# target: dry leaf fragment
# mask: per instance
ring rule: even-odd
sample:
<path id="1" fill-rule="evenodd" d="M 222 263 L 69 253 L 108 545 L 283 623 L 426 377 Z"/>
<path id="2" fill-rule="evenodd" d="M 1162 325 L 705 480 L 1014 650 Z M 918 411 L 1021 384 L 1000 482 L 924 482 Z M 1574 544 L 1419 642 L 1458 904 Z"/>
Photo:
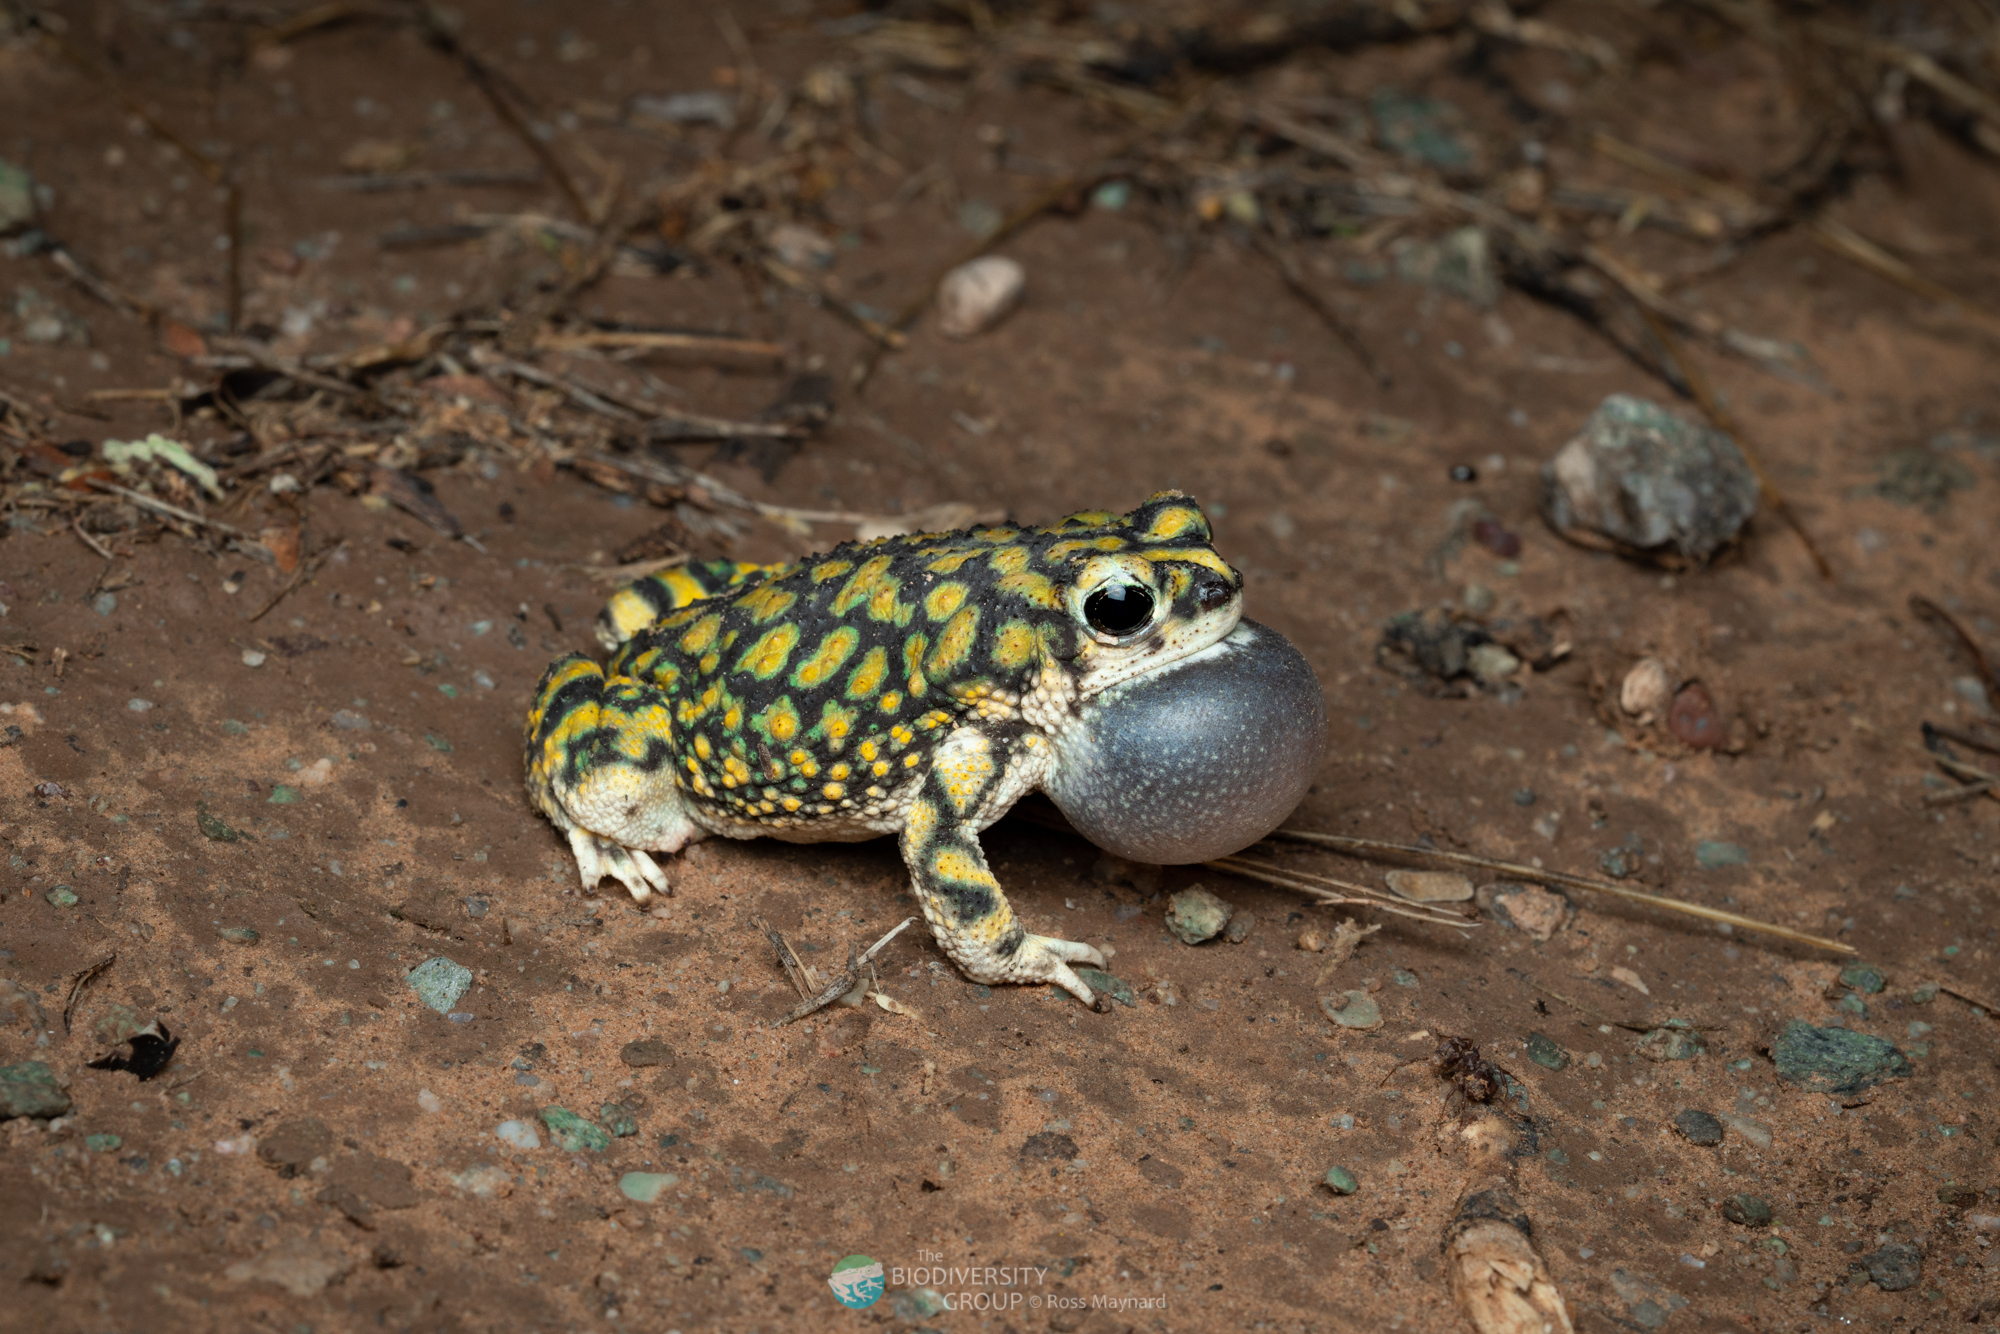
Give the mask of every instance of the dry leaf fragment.
<path id="1" fill-rule="evenodd" d="M 1629 968 L 1619 965 L 1608 969 L 1612 978 L 1638 991 L 1640 994 L 1650 996 L 1650 990 L 1638 974 Z"/>
<path id="2" fill-rule="evenodd" d="M 913 1008 L 879 991 L 872 991 L 866 994 L 882 1009 L 891 1013 L 915 1019 L 920 1017 L 919 1013 Z"/>
<path id="3" fill-rule="evenodd" d="M 1572 1334 L 1573 1329 L 1562 1297 L 1529 1235 L 1527 1216 L 1504 1182 L 1466 1195 L 1448 1232 L 1444 1250 L 1452 1292 L 1461 1310 L 1479 1334 Z"/>

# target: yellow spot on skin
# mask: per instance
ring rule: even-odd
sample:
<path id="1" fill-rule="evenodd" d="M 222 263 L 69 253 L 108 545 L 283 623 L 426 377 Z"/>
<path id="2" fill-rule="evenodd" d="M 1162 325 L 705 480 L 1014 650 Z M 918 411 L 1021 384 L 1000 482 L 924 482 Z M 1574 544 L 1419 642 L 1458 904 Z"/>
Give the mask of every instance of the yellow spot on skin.
<path id="1" fill-rule="evenodd" d="M 720 656 L 718 652 L 712 651 L 702 656 L 698 664 L 699 670 L 704 674 L 709 674 L 715 671 L 720 661 Z"/>
<path id="2" fill-rule="evenodd" d="M 659 573 L 655 578 L 671 595 L 677 608 L 682 608 L 709 595 L 703 586 L 683 569 L 677 568 Z"/>
<path id="3" fill-rule="evenodd" d="M 912 842 L 920 844 L 934 836 L 939 820 L 939 815 L 935 806 L 927 801 L 920 800 L 913 803 L 905 816 L 904 837 Z"/>
<path id="4" fill-rule="evenodd" d="M 848 573 L 853 568 L 852 561 L 834 561 L 822 564 L 813 568 L 810 575 L 816 584 L 823 584 Z"/>
<path id="5" fill-rule="evenodd" d="M 694 747 L 697 755 L 703 760 L 707 760 L 712 757 L 713 751 L 710 741 L 705 735 L 698 735 L 695 739 Z"/>
<path id="6" fill-rule="evenodd" d="M 721 615 L 712 613 L 703 617 L 680 638 L 679 646 L 683 652 L 692 656 L 701 654 L 714 643 L 721 626 Z"/>
<path id="7" fill-rule="evenodd" d="M 899 711 L 903 700 L 901 692 L 891 691 L 881 697 L 877 705 L 883 713 L 894 714 Z"/>
<path id="8" fill-rule="evenodd" d="M 965 602 L 968 590 L 962 583 L 948 582 L 937 586 L 925 597 L 924 605 L 927 616 L 932 620 L 942 622 L 950 619 Z"/>
<path id="9" fill-rule="evenodd" d="M 748 671 L 760 679 L 767 680 L 776 675 L 785 665 L 798 641 L 800 631 L 796 624 L 779 625 L 766 633 L 738 660 L 737 671 Z"/>
<path id="10" fill-rule="evenodd" d="M 910 754 L 905 757 L 904 762 L 906 768 L 914 768 L 920 763 L 921 756 L 917 754 Z"/>
<path id="11" fill-rule="evenodd" d="M 844 763 L 840 763 L 833 766 L 829 771 L 829 777 L 836 780 L 846 780 L 850 775 L 850 767 Z"/>
<path id="12" fill-rule="evenodd" d="M 836 801 L 842 799 L 845 795 L 845 786 L 839 783 L 827 783 L 822 790 L 824 796 L 829 800 Z"/>
<path id="13" fill-rule="evenodd" d="M 820 728 L 828 738 L 839 743 L 851 732 L 856 715 L 854 711 L 845 709 L 829 701 L 823 707 L 823 713 Z"/>
<path id="14" fill-rule="evenodd" d="M 1020 598 L 1033 607 L 1051 610 L 1059 608 L 1060 603 L 1051 581 L 1047 576 L 1037 572 L 1030 571 L 1003 576 L 996 584 L 1000 591 Z"/>
<path id="15" fill-rule="evenodd" d="M 739 729 L 742 721 L 742 711 L 740 706 L 732 705 L 723 715 L 724 727 L 732 731 Z"/>
<path id="16" fill-rule="evenodd" d="M 1032 560 L 1032 553 L 1027 547 L 1016 545 L 994 551 L 989 558 L 989 567 L 998 574 L 1008 575 L 1021 573 L 1027 569 Z"/>
<path id="17" fill-rule="evenodd" d="M 1067 516 L 1056 525 L 1058 528 L 1079 527 L 1097 527 L 1118 521 L 1123 516 L 1100 510 L 1078 512 Z"/>
<path id="18" fill-rule="evenodd" d="M 751 775 L 746 764 L 739 758 L 733 755 L 724 757 L 723 766 L 726 775 L 725 786 L 745 785 L 751 781 Z"/>
<path id="19" fill-rule="evenodd" d="M 943 679 L 967 660 L 978 633 L 979 608 L 975 605 L 963 607 L 945 627 L 924 664 L 925 677 L 934 680 Z"/>
<path id="20" fill-rule="evenodd" d="M 872 766 L 872 772 L 875 777 L 882 777 L 887 775 L 890 770 L 891 766 L 887 760 L 878 760 Z"/>
<path id="21" fill-rule="evenodd" d="M 888 673 L 888 660 L 886 650 L 879 645 L 868 650 L 861 662 L 849 678 L 846 693 L 850 699 L 863 699 L 874 695 L 881 687 Z"/>
<path id="22" fill-rule="evenodd" d="M 1058 562 L 1075 553 L 1094 551 L 1116 551 L 1124 549 L 1127 545 L 1125 539 L 1108 535 L 1090 539 L 1080 539 L 1055 544 L 1048 550 L 1047 559 L 1052 562 Z"/>
<path id="23" fill-rule="evenodd" d="M 793 685 L 810 690 L 829 679 L 856 649 L 859 639 L 859 632 L 851 626 L 842 626 L 826 636 L 816 651 L 798 666 L 792 676 Z"/>
<path id="24" fill-rule="evenodd" d="M 868 610 L 870 618 L 878 622 L 892 622 L 898 619 L 899 604 L 896 599 L 901 586 L 900 581 L 892 577 L 884 576 L 875 583 L 868 600 Z"/>
<path id="25" fill-rule="evenodd" d="M 863 761 L 872 761 L 876 759 L 878 754 L 878 748 L 874 740 L 867 740 L 862 742 L 858 748 L 858 754 Z"/>
<path id="26" fill-rule="evenodd" d="M 1026 622 L 1017 620 L 1003 624 L 995 634 L 992 650 L 993 661 L 1003 669 L 1018 670 L 1026 666 L 1033 658 L 1036 642 L 1032 629 Z"/>
<path id="27" fill-rule="evenodd" d="M 760 624 L 771 621 L 781 615 L 797 601 L 796 594 L 772 584 L 767 584 L 736 600 L 735 606 L 748 612 L 754 621 Z"/>
<path id="28" fill-rule="evenodd" d="M 929 686 L 922 672 L 922 661 L 929 640 L 924 634 L 913 634 L 906 639 L 904 647 L 904 665 L 907 678 L 907 690 L 912 697 L 921 697 Z"/>
<path id="29" fill-rule="evenodd" d="M 890 735 L 895 746 L 899 748 L 906 746 L 914 739 L 915 733 L 908 727 L 900 724 L 891 728 Z"/>
<path id="30" fill-rule="evenodd" d="M 961 816 L 968 814 L 988 787 L 995 773 L 995 767 L 987 744 L 975 737 L 975 744 L 950 748 L 950 753 L 940 756 L 935 763 L 934 773 L 947 796 Z"/>
<path id="31" fill-rule="evenodd" d="M 892 567 L 893 559 L 885 555 L 871 558 L 856 570 L 829 606 L 834 615 L 843 616 L 868 599 L 877 580 Z"/>
<path id="32" fill-rule="evenodd" d="M 929 571 L 944 575 L 956 574 L 961 567 L 981 554 L 978 549 L 949 552 L 927 565 Z"/>
<path id="33" fill-rule="evenodd" d="M 783 744 L 791 740 L 799 729 L 800 719 L 790 698 L 785 696 L 776 701 L 756 717 L 757 725 L 775 742 Z"/>
<path id="34" fill-rule="evenodd" d="M 1195 548 L 1178 548 L 1169 550 L 1148 552 L 1148 557 L 1155 562 L 1178 562 L 1199 565 L 1221 575 L 1233 583 L 1237 582 L 1239 577 L 1236 571 L 1211 550 Z"/>
<path id="35" fill-rule="evenodd" d="M 1191 532 L 1201 539 L 1206 539 L 1209 535 L 1205 521 L 1199 512 L 1191 507 L 1175 506 L 1163 510 L 1157 514 L 1144 534 L 1145 538 L 1152 541 L 1171 541 L 1179 539 Z"/>
<path id="36" fill-rule="evenodd" d="M 794 766 L 801 766 L 811 761 L 810 753 L 802 749 L 795 749 L 786 757 Z"/>
<path id="37" fill-rule="evenodd" d="M 951 715 L 943 710 L 932 710 L 921 717 L 918 721 L 918 725 L 925 730 L 934 730 L 951 722 Z"/>
<path id="38" fill-rule="evenodd" d="M 785 797 L 781 803 L 787 812 L 794 813 L 800 809 L 803 803 L 797 797 Z"/>
<path id="39" fill-rule="evenodd" d="M 999 884 L 990 871 L 982 867 L 968 854 L 956 848 L 949 848 L 939 853 L 933 861 L 933 869 L 940 878 L 964 884 L 974 884 L 997 889 Z"/>

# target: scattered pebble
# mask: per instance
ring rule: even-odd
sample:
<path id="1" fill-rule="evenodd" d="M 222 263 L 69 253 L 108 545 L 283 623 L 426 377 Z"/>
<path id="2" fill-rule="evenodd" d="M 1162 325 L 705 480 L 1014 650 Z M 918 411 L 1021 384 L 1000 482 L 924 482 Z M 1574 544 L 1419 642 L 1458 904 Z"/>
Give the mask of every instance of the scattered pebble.
<path id="1" fill-rule="evenodd" d="M 1309 925 L 1301 930 L 1296 940 L 1296 948 L 1302 951 L 1317 953 L 1322 952 L 1328 947 L 1330 940 L 1326 932 L 1316 925 Z"/>
<path id="2" fill-rule="evenodd" d="M 1634 717 L 1642 724 L 1653 721 L 1664 714 L 1674 699 L 1674 678 L 1661 660 L 1649 657 L 1641 660 L 1628 671 L 1620 687 L 1620 707 L 1625 713 Z"/>
<path id="3" fill-rule="evenodd" d="M 1526 1049 L 1530 1060 L 1552 1071 L 1559 1071 L 1567 1066 L 1569 1059 L 1568 1053 L 1546 1034 L 1536 1031 L 1529 1034 L 1526 1041 Z"/>
<path id="4" fill-rule="evenodd" d="M 430 1114 L 435 1114 L 441 1112 L 443 1107 L 442 1100 L 432 1091 L 427 1088 L 422 1088 L 417 1095 L 417 1101 L 421 1110 Z"/>
<path id="5" fill-rule="evenodd" d="M 1911 997 L 1912 1002 L 1918 1004 L 1926 1004 L 1934 1002 L 1940 991 L 1939 985 L 1933 982 L 1920 983 L 1913 991 Z"/>
<path id="6" fill-rule="evenodd" d="M 244 945 L 257 944 L 261 934 L 252 927 L 220 927 L 217 932 L 219 938 L 230 943 Z"/>
<path id="7" fill-rule="evenodd" d="M 122 1146 L 123 1140 L 119 1135 L 110 1133 L 98 1133 L 85 1136 L 85 1145 L 90 1151 L 100 1153 L 114 1151 Z"/>
<path id="8" fill-rule="evenodd" d="M 1520 930 L 1538 941 L 1547 941 L 1574 917 L 1574 907 L 1565 895 L 1536 886 L 1506 882 L 1499 882 L 1479 887 L 1475 897 L 1480 910 L 1502 926 Z"/>
<path id="9" fill-rule="evenodd" d="M 601 1128 L 579 1115 L 559 1106 L 549 1106 L 542 1111 L 541 1118 L 556 1145 L 566 1152 L 601 1152 L 609 1147 L 611 1137 Z"/>
<path id="10" fill-rule="evenodd" d="M 141 698 L 132 698 L 128 700 L 127 707 L 129 711 L 140 713 L 152 710 L 155 706 L 152 702 Z"/>
<path id="11" fill-rule="evenodd" d="M 1334 1023 L 1343 1027 L 1360 1030 L 1372 1030 L 1381 1026 L 1382 1020 L 1378 1003 L 1366 990 L 1351 990 L 1324 996 L 1321 1001 L 1322 1009 Z"/>
<path id="12" fill-rule="evenodd" d="M 5 160 L 0 160 L 0 235 L 10 234 L 32 222 L 37 214 L 33 178 L 24 168 Z"/>
<path id="13" fill-rule="evenodd" d="M 1718 1116 L 1719 1121 L 1758 1148 L 1769 1148 L 1773 1142 L 1773 1129 L 1768 1123 L 1743 1115 L 1725 1113 Z"/>
<path id="14" fill-rule="evenodd" d="M 1864 963 L 1854 962 L 1843 967 L 1839 975 L 1839 983 L 1856 991 L 1868 994 L 1877 994 L 1883 992 L 1886 986 L 1886 977 L 1879 969 Z"/>
<path id="15" fill-rule="evenodd" d="M 510 1119 L 499 1124 L 495 1132 L 497 1137 L 512 1147 L 525 1151 L 540 1148 L 540 1138 L 533 1126 L 526 1121 Z"/>
<path id="16" fill-rule="evenodd" d="M 44 899 L 52 905 L 65 908 L 74 906 L 80 901 L 69 885 L 55 885 L 44 893 Z"/>
<path id="17" fill-rule="evenodd" d="M 1641 994 L 1650 996 L 1650 989 L 1635 971 L 1622 965 L 1612 966 L 1608 971 L 1611 978 L 1632 988 Z"/>
<path id="18" fill-rule="evenodd" d="M 1921 1252 L 1916 1246 L 1906 1242 L 1891 1242 L 1860 1258 L 1866 1267 L 1870 1278 L 1885 1292 L 1903 1291 L 1916 1285 L 1921 1278 L 1922 1258 Z"/>
<path id="19" fill-rule="evenodd" d="M 262 666 L 267 659 L 267 655 L 263 652 L 253 649 L 244 649 L 241 655 L 241 660 L 247 667 L 256 668 Z"/>
<path id="20" fill-rule="evenodd" d="M 1692 1060 L 1706 1051 L 1696 1031 L 1679 1021 L 1671 1021 L 1666 1025 L 1643 1034 L 1635 1044 L 1635 1051 L 1645 1059 L 1657 1062 Z"/>
<path id="21" fill-rule="evenodd" d="M 1136 1008 L 1136 994 L 1130 985 L 1113 974 L 1095 968 L 1079 967 L 1074 969 L 1080 980 L 1101 996 L 1107 996 L 1114 1002 L 1130 1008 Z"/>
<path id="22" fill-rule="evenodd" d="M 1699 843 L 1696 850 L 1697 863 L 1704 869 L 1713 870 L 1732 866 L 1747 865 L 1750 860 L 1749 852 L 1740 845 L 1728 842 L 1711 840 Z"/>
<path id="23" fill-rule="evenodd" d="M 604 1128 L 612 1137 L 619 1138 L 630 1137 L 638 1134 L 639 1128 L 636 1120 L 629 1109 L 618 1103 L 605 1103 L 600 1106 L 600 1120 Z"/>
<path id="24" fill-rule="evenodd" d="M 1764 1227 L 1769 1225 L 1773 1218 L 1773 1212 L 1768 1202 L 1763 1198 L 1754 1194 L 1740 1193 L 1726 1198 L 1721 1205 L 1721 1213 L 1726 1220 L 1739 1225 L 1750 1227 Z"/>
<path id="25" fill-rule="evenodd" d="M 1689 1109 L 1681 1112 L 1674 1118 L 1673 1125 L 1690 1143 L 1704 1147 L 1711 1147 L 1721 1144 L 1724 1137 L 1724 1125 L 1713 1114 L 1697 1109 Z"/>
<path id="26" fill-rule="evenodd" d="M 367 731 L 371 726 L 369 719 L 355 710 L 344 708 L 333 713 L 328 721 L 335 730 L 358 731 Z"/>
<path id="27" fill-rule="evenodd" d="M 472 971 L 443 956 L 435 956 L 420 964 L 408 974 L 407 981 L 422 1003 L 441 1014 L 449 1014 L 470 988 L 473 978 Z"/>
<path id="28" fill-rule="evenodd" d="M 1198 884 L 1171 895 L 1165 921 L 1169 930 L 1184 943 L 1194 945 L 1209 940 L 1223 931 L 1234 911 L 1233 906 Z"/>
<path id="29" fill-rule="evenodd" d="M 1559 533 L 1589 547 L 1610 546 L 1632 556 L 1702 565 L 1734 539 L 1758 507 L 1758 482 L 1733 441 L 1720 432 L 1684 421 L 1656 403 L 1617 393 L 1606 398 L 1576 436 L 1543 468 L 1542 514 Z"/>
<path id="30" fill-rule="evenodd" d="M 1474 897 L 1474 887 L 1467 877 L 1453 872 L 1396 870 L 1385 874 L 1385 881 L 1390 889 L 1402 898 L 1417 902 L 1458 902 L 1470 900 Z"/>
<path id="31" fill-rule="evenodd" d="M 1803 1020 L 1794 1020 L 1784 1029 L 1771 1049 L 1779 1077 L 1814 1092 L 1853 1093 L 1891 1078 L 1908 1077 L 1913 1073 L 1905 1054 L 1885 1039 L 1841 1028 L 1819 1028 Z"/>
<path id="32" fill-rule="evenodd" d="M 680 1178 L 674 1173 L 631 1172 L 623 1175 L 619 1181 L 619 1189 L 625 1197 L 635 1202 L 648 1204 L 656 1202 L 663 1193 L 679 1184 Z"/>
<path id="33" fill-rule="evenodd" d="M 1484 643 L 1473 647 L 1467 655 L 1467 665 L 1473 676 L 1484 685 L 1493 686 L 1504 682 L 1521 668 L 1521 660 L 1506 649 L 1495 643 Z"/>
<path id="34" fill-rule="evenodd" d="M 118 600 L 115 593 L 107 591 L 99 594 L 91 601 L 92 611 L 101 616 L 107 617 L 115 611 L 118 605 Z"/>
<path id="35" fill-rule="evenodd" d="M 42 1061 L 29 1061 L 0 1067 L 0 1121 L 21 1117 L 46 1118 L 60 1116 L 71 1110 L 71 1099 L 58 1085 L 50 1067 Z"/>
<path id="36" fill-rule="evenodd" d="M 1231 944 L 1242 944 L 1250 935 L 1258 922 L 1253 912 L 1241 910 L 1232 914 L 1223 934 L 1225 941 Z"/>
<path id="37" fill-rule="evenodd" d="M 952 269 L 941 282 L 937 296 L 940 331 L 951 338 L 968 338 L 990 329 L 1017 305 L 1025 290 L 1025 269 L 1015 260 L 1000 256 L 985 256 Z"/>
<path id="38" fill-rule="evenodd" d="M 635 1068 L 644 1068 L 671 1065 L 675 1055 L 671 1047 L 664 1040 L 648 1038 L 628 1042 L 620 1051 L 620 1062 Z"/>
<path id="39" fill-rule="evenodd" d="M 1358 1182 L 1354 1174 L 1347 1167 L 1337 1165 L 1328 1169 L 1322 1181 L 1335 1195 L 1352 1195 L 1358 1191 Z"/>
<path id="40" fill-rule="evenodd" d="M 502 1198 L 511 1193 L 512 1177 L 505 1169 L 489 1164 L 477 1164 L 461 1172 L 451 1174 L 449 1179 L 454 1186 L 480 1199 Z M 518 1122 L 510 1122 L 506 1125 L 522 1125 Z"/>
<path id="41" fill-rule="evenodd" d="M 1723 749 L 1729 742 L 1728 732 L 1708 691 L 1698 682 L 1690 682 L 1676 694 L 1667 714 L 1667 729 L 1685 745 L 1697 750 Z"/>

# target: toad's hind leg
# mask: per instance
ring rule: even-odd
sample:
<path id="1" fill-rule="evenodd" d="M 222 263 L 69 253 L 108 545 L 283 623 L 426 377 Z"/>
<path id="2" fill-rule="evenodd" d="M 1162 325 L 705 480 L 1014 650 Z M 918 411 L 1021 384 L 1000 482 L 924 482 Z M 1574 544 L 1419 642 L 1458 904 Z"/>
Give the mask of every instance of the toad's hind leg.
<path id="1" fill-rule="evenodd" d="M 581 655 L 568 655 L 551 666 L 539 686 L 526 731 L 527 789 L 532 800 L 568 837 L 586 892 L 607 876 L 621 882 L 641 906 L 667 887 L 667 878 L 649 852 L 674 852 L 702 834 L 689 817 L 673 772 L 673 732 L 667 696 L 655 686 L 626 677 L 607 678 L 601 668 Z"/>
<path id="2" fill-rule="evenodd" d="M 976 731 L 961 728 L 942 745 L 907 813 L 900 844 L 917 898 L 939 944 L 967 977 L 979 983 L 1056 983 L 1089 1006 L 1095 995 L 1069 965 L 1078 961 L 1103 967 L 1103 954 L 1087 944 L 1031 934 L 1021 926 L 984 858 L 974 821 L 1004 776 L 1000 746 Z"/>

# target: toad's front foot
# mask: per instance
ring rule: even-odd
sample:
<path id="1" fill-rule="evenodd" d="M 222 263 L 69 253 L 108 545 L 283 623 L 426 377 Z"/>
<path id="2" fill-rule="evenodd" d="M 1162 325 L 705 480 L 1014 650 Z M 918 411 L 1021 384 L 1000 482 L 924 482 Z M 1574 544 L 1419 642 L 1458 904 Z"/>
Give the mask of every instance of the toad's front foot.
<path id="1" fill-rule="evenodd" d="M 1036 984 L 1047 983 L 1060 986 L 1087 1006 L 1094 1005 L 1095 993 L 1077 975 L 1069 965 L 1079 961 L 1102 969 L 1107 962 L 1099 950 L 1089 944 L 1027 933 L 1010 959 L 992 958 L 974 979 L 982 983 Z"/>
<path id="2" fill-rule="evenodd" d="M 618 880 L 627 889 L 638 906 L 644 910 L 655 892 L 670 893 L 666 873 L 646 851 L 624 846 L 612 840 L 579 827 L 573 827 L 567 832 L 586 894 L 594 892 L 599 882 L 606 877 Z"/>

